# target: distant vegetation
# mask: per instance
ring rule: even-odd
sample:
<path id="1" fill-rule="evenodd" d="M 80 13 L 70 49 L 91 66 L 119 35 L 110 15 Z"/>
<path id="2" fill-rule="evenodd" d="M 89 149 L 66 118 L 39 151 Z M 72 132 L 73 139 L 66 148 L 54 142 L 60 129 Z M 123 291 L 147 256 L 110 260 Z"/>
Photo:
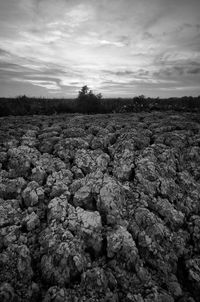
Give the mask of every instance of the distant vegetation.
<path id="1" fill-rule="evenodd" d="M 59 98 L 55 99 L 37 98 L 23 96 L 19 96 L 15 98 L 0 98 L 0 116 L 15 115 L 28 115 L 43 114 L 47 115 L 65 113 L 83 113 L 87 114 L 104 113 L 117 113 L 130 112 L 151 111 L 155 110 L 160 111 L 172 110 L 183 111 L 187 111 L 200 112 L 200 96 L 196 97 L 186 96 L 179 98 L 166 98 L 168 99 L 152 98 L 146 97 L 142 95 L 131 98 L 102 98 L 102 94 L 94 94 L 87 86 L 83 86 L 76 99 L 69 99 Z"/>
<path id="2" fill-rule="evenodd" d="M 92 90 L 89 89 L 87 85 L 86 85 L 82 87 L 82 88 L 79 92 L 78 97 L 76 103 L 76 111 L 78 111 L 82 113 L 88 113 L 86 114 L 92 113 L 96 113 L 101 112 L 103 108 L 102 107 L 100 100 L 102 99 L 102 95 L 100 94 L 95 95 Z"/>

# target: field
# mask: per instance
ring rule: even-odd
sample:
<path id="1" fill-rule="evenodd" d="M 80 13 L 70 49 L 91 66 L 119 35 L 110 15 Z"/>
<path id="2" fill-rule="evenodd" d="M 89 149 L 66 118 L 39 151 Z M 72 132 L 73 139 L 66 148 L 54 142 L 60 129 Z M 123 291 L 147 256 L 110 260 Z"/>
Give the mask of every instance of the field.
<path id="1" fill-rule="evenodd" d="M 119 302 L 198 302 L 200 295 L 200 114 L 196 113 L 168 111 L 164 112 L 153 111 L 127 114 L 82 115 L 74 114 L 20 116 L 0 117 L 0 301 L 80 302 L 84 301 Z"/>

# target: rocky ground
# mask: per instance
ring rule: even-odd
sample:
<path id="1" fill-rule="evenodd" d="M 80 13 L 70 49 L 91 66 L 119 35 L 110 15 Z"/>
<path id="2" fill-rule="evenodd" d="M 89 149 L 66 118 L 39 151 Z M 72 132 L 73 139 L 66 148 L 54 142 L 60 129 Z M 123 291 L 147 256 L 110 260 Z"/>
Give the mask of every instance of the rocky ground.
<path id="1" fill-rule="evenodd" d="M 150 113 L 87 116 L 73 115 L 14 117 L 0 118 L 0 302 L 22 301 L 65 302 L 69 301 L 134 302 L 189 302 L 200 301 L 200 114 L 169 112 L 152 112 Z"/>

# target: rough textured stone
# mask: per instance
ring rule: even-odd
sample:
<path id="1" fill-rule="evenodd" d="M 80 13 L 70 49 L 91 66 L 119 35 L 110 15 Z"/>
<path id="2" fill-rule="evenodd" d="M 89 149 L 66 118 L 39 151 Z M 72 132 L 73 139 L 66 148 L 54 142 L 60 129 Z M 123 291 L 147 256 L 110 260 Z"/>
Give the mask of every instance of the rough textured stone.
<path id="1" fill-rule="evenodd" d="M 65 114 L 48 116 L 0 117 L 0 301 L 35 302 L 39 301 L 50 302 L 118 302 L 122 301 L 129 302 L 198 302 L 200 295 L 200 201 L 200 117 L 198 113 L 171 112 L 142 112 L 126 114 L 92 115 Z"/>
<path id="2" fill-rule="evenodd" d="M 122 210 L 124 202 L 125 197 L 124 192 L 122 185 L 110 177 L 106 176 L 105 175 L 103 182 L 102 189 L 101 187 L 99 197 L 97 203 L 97 207 L 100 212 L 104 215 L 107 223 L 112 225 L 118 223 L 122 215 Z"/>
<path id="3" fill-rule="evenodd" d="M 107 236 L 107 256 L 110 258 L 116 257 L 120 259 L 120 261 L 122 261 L 126 262 L 128 268 L 132 269 L 135 268 L 136 264 L 138 260 L 138 251 L 135 243 L 131 235 L 124 227 L 120 226 L 115 230 L 111 231 Z"/>
<path id="4" fill-rule="evenodd" d="M 24 202 L 27 207 L 36 205 L 41 200 L 43 200 L 44 196 L 44 192 L 43 188 L 38 185 L 39 184 L 34 181 L 31 181 L 23 192 L 22 195 Z"/>

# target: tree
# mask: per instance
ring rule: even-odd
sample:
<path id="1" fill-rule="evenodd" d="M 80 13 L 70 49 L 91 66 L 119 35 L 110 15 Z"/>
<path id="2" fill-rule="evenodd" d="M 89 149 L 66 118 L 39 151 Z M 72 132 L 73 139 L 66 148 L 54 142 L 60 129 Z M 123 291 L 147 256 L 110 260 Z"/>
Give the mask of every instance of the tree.
<path id="1" fill-rule="evenodd" d="M 101 106 L 100 101 L 102 97 L 101 93 L 95 95 L 92 90 L 91 91 L 87 85 L 86 85 L 82 87 L 78 94 L 77 103 L 77 110 L 83 113 L 96 113 L 100 112 L 100 108 Z"/>

